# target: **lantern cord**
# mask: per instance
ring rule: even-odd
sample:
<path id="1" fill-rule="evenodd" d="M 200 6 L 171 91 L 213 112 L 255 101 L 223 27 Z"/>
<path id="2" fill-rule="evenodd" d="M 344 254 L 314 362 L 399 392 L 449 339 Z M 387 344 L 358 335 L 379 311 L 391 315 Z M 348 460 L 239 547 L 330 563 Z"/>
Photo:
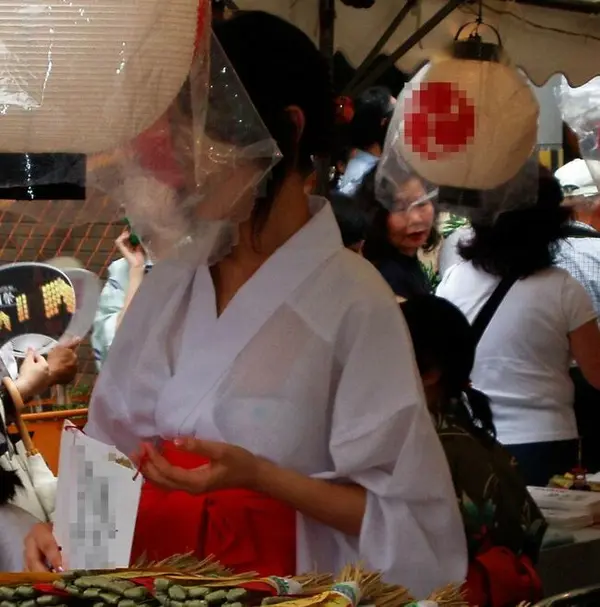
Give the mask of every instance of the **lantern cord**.
<path id="1" fill-rule="evenodd" d="M 522 22 L 531 27 L 536 29 L 570 36 L 584 38 L 597 41 L 600 41 L 600 36 L 595 36 L 591 34 L 580 34 L 575 32 L 552 27 L 544 26 L 518 15 L 516 15 L 510 12 L 499 10 L 482 2 L 484 8 L 498 15 L 507 16 Z M 466 7 L 460 9 L 466 12 L 473 13 L 473 10 Z"/>

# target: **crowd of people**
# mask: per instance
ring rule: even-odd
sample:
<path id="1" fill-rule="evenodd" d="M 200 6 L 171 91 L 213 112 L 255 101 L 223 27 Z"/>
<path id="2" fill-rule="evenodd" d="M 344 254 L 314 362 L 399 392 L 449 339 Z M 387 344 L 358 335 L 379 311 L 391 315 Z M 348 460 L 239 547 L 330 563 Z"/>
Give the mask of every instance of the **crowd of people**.
<path id="1" fill-rule="evenodd" d="M 127 232 L 117 242 L 123 258 L 112 264 L 101 299 L 92 338 L 100 373 L 90 406 L 86 433 L 129 454 L 145 477 L 132 554 L 158 560 L 179 553 L 213 554 L 232 570 L 287 575 L 300 571 L 336 571 L 349 562 L 362 562 L 419 595 L 466 578 L 469 603 L 498 606 L 536 600 L 542 590 L 535 566 L 547 526 L 526 485 L 543 485 L 577 465 L 579 440 L 572 361 L 590 389 L 600 389 L 600 344 L 596 284 L 581 278 L 590 275 L 573 251 L 591 239 L 563 201 L 575 192 L 540 166 L 536 205 L 502 213 L 493 224 L 472 222 L 441 244 L 438 291 L 421 263 L 421 255 L 439 250 L 438 211 L 416 175 L 405 184 L 402 195 L 417 203 L 389 209 L 377 199 L 376 172 L 395 102 L 392 92 L 377 86 L 357 98 L 343 153 L 338 151 L 329 200 L 306 194 L 314 172 L 313 158 L 332 155 L 335 125 L 328 66 L 310 40 L 292 25 L 264 13 L 246 12 L 214 26 L 216 35 L 284 158 L 269 175 L 269 187 L 254 196 L 252 217 L 240 226 L 239 242 L 231 253 L 210 267 L 179 260 L 150 261 L 143 246 L 132 246 Z M 37 523 L 26 537 L 25 566 L 32 571 L 60 570 L 64 565 L 49 523 Z M 28 394 L 34 393 L 43 361 L 32 353 L 18 376 Z"/>

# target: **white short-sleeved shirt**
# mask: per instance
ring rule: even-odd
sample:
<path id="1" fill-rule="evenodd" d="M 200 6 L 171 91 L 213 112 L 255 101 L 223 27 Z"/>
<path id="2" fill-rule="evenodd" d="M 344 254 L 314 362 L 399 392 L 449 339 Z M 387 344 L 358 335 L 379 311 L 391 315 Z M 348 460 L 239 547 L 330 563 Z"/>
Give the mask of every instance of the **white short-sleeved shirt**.
<path id="1" fill-rule="evenodd" d="M 567 272 L 559 268 L 550 268 L 516 283 L 511 289 L 497 311 L 479 343 L 472 379 L 473 385 L 490 397 L 499 440 L 506 444 L 516 444 L 573 439 L 578 435 L 573 405 L 574 391 L 569 375 L 570 357 L 568 334 L 597 317 L 591 299 L 581 284 Z M 449 268 L 436 293 L 455 304 L 472 323 L 499 283 L 499 278 L 477 269 L 468 261 Z"/>

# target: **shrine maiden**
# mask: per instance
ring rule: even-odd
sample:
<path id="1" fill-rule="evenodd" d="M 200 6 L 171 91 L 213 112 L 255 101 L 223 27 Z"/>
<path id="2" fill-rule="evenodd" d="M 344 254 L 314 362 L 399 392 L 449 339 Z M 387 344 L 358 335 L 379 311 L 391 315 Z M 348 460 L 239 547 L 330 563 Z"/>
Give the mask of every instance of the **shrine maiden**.
<path id="1" fill-rule="evenodd" d="M 145 279 L 124 318 L 96 386 L 86 433 L 135 456 L 147 481 L 136 529 L 135 552 L 153 554 L 160 543 L 163 556 L 191 546 L 201 557 L 212 552 L 233 570 L 254 569 L 264 573 L 334 572 L 353 561 L 384 572 L 386 580 L 406 585 L 419 596 L 447 583 L 463 581 L 466 570 L 465 539 L 447 464 L 426 408 L 407 329 L 390 290 L 370 263 L 344 248 L 329 202 L 304 195 L 304 181 L 312 171 L 312 157 L 328 153 L 333 114 L 327 65 L 307 37 L 291 25 L 265 13 L 250 12 L 215 26 L 216 34 L 284 158 L 271 173 L 264 198 L 257 199 L 252 219 L 240 227 L 240 240 L 230 255 L 210 268 L 180 259 L 159 262 Z M 39 527 L 30 535 L 27 550 L 29 568 L 39 568 L 42 551 L 53 565 L 59 554 L 40 547 L 49 539 Z M 164 444 L 162 451 L 152 446 L 175 437 L 193 437 Z"/>

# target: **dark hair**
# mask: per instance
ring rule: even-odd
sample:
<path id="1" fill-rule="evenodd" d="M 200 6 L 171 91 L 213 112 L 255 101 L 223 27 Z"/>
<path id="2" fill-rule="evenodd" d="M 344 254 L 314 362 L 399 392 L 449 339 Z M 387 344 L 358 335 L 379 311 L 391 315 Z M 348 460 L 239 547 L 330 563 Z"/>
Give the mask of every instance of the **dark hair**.
<path id="1" fill-rule="evenodd" d="M 349 247 L 356 245 L 363 241 L 365 238 L 368 226 L 368 218 L 361 206 L 354 197 L 348 196 L 336 191 L 332 191 L 329 197 L 338 225 L 340 229 L 344 246 Z"/>
<path id="2" fill-rule="evenodd" d="M 413 296 L 401 305 L 412 339 L 418 368 L 422 375 L 436 369 L 441 375 L 441 384 L 444 391 L 444 399 L 442 413 L 451 413 L 458 422 L 480 438 L 488 441 L 496 436 L 490 404 L 488 397 L 471 386 L 470 379 L 475 359 L 476 345 L 472 327 L 460 310 L 447 300 L 431 295 Z"/>
<path id="3" fill-rule="evenodd" d="M 377 166 L 365 175 L 355 195 L 368 219 L 369 224 L 362 253 L 366 259 L 376 264 L 397 254 L 397 250 L 389 240 L 388 223 L 390 211 L 379 202 L 375 195 L 375 178 Z M 427 241 L 423 248 L 424 251 L 428 252 L 434 249 L 440 241 L 440 234 L 433 225 Z"/>
<path id="4" fill-rule="evenodd" d="M 265 182 L 265 195 L 256 202 L 253 218 L 256 230 L 260 230 L 268 217 L 274 197 L 286 175 L 293 169 L 307 175 L 313 171 L 313 157 L 327 156 L 330 152 L 334 122 L 334 109 L 332 85 L 327 62 L 307 35 L 286 21 L 266 12 L 248 11 L 239 13 L 227 20 L 213 24 L 214 32 L 269 132 L 276 141 L 284 159 L 275 165 Z M 300 134 L 285 110 L 291 106 L 297 106 L 302 110 L 305 120 L 304 130 Z"/>
<path id="5" fill-rule="evenodd" d="M 473 222 L 473 237 L 458 246 L 460 255 L 475 266 L 492 275 L 502 277 L 513 276 L 525 278 L 553 265 L 560 240 L 567 235 L 567 224 L 572 215 L 572 211 L 562 206 L 563 194 L 560 184 L 546 168 L 540 167 L 538 186 L 537 203 L 532 207 L 501 213 L 493 223 L 481 223 Z"/>
<path id="6" fill-rule="evenodd" d="M 23 487 L 21 480 L 15 471 L 4 469 L 0 464 L 0 507 L 5 505 L 14 499 L 19 488 Z"/>
<path id="7" fill-rule="evenodd" d="M 361 149 L 366 149 L 375 144 L 383 146 L 390 118 L 393 113 L 392 94 L 386 87 L 376 86 L 367 89 L 354 100 L 354 115 L 350 127 L 350 138 L 352 146 Z"/>

